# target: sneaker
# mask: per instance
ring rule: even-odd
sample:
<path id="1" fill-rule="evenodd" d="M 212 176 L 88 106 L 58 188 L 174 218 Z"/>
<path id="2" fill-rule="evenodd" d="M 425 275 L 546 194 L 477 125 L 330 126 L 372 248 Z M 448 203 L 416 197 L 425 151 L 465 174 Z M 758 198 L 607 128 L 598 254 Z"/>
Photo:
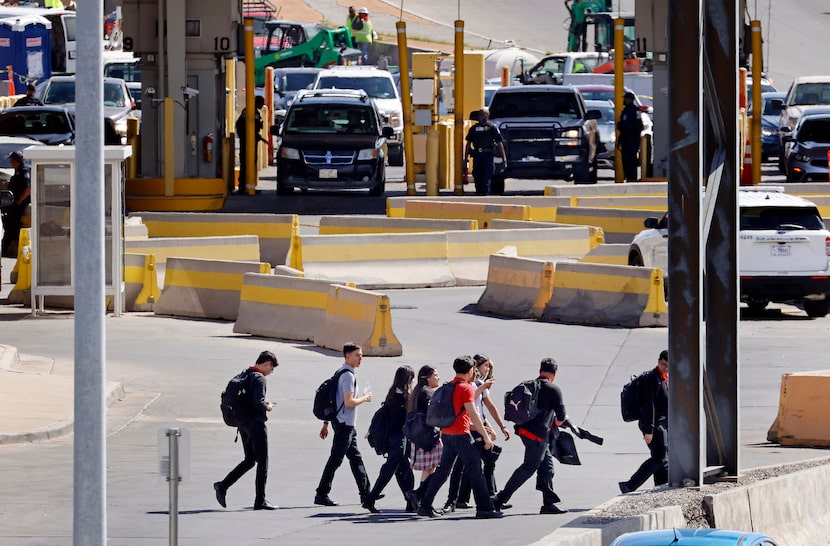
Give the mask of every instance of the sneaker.
<path id="1" fill-rule="evenodd" d="M 540 514 L 563 514 L 568 513 L 568 509 L 562 509 L 555 505 L 545 505 L 547 506 L 542 506 L 540 510 Z"/>
<path id="2" fill-rule="evenodd" d="M 375 507 L 374 502 L 374 501 L 367 500 L 367 501 L 362 502 L 361 506 L 365 509 L 369 511 L 371 513 L 379 513 L 380 511 Z"/>
<path id="3" fill-rule="evenodd" d="M 314 504 L 325 506 L 336 506 L 339 504 L 331 499 L 326 495 L 322 496 L 317 494 L 314 499 Z"/>
<path id="4" fill-rule="evenodd" d="M 437 511 L 430 507 L 422 507 L 424 506 L 418 508 L 417 513 L 418 516 L 433 518 L 436 518 L 442 515 L 442 513 Z"/>
<path id="5" fill-rule="evenodd" d="M 626 494 L 631 492 L 632 491 L 628 485 L 627 486 L 627 482 L 618 482 L 619 489 L 622 494 Z"/>
<path id="6" fill-rule="evenodd" d="M 215 492 L 216 498 L 221 507 L 226 508 L 226 495 L 227 489 L 223 487 L 222 482 L 215 482 L 213 485 Z"/>
<path id="7" fill-rule="evenodd" d="M 262 501 L 255 502 L 254 506 L 254 510 L 276 510 L 280 507 L 271 503 L 267 500 L 263 499 Z"/>
<path id="8" fill-rule="evenodd" d="M 477 519 L 495 519 L 503 517 L 503 513 L 497 510 L 489 511 L 480 511 L 482 510 L 476 512 L 475 517 Z"/>
<path id="9" fill-rule="evenodd" d="M 473 507 L 469 504 L 469 503 L 461 501 L 455 503 L 455 508 L 458 509 L 469 509 Z"/>

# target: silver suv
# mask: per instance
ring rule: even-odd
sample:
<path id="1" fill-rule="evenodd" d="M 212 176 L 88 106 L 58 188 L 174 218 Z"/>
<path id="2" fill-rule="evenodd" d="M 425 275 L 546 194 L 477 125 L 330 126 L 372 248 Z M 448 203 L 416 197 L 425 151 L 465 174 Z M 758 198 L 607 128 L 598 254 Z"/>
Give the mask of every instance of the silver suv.
<path id="1" fill-rule="evenodd" d="M 738 247 L 740 282 L 740 300 L 754 310 L 762 310 L 770 302 L 800 304 L 810 317 L 824 317 L 830 310 L 830 233 L 826 228 L 815 204 L 805 199 L 782 193 L 781 188 L 764 188 L 757 190 L 739 190 L 740 223 Z M 658 267 L 667 272 L 668 255 L 667 251 L 668 215 L 661 218 L 647 218 L 644 222 L 646 229 L 636 235 L 629 249 L 628 263 L 635 266 Z"/>

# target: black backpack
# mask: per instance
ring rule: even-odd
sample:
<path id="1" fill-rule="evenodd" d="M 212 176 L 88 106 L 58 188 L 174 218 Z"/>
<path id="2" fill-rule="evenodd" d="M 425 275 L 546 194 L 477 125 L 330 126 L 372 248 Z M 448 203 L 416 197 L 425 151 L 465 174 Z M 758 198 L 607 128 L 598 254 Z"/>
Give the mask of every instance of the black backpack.
<path id="1" fill-rule="evenodd" d="M 406 420 L 403 429 L 404 436 L 410 440 L 416 447 L 426 452 L 432 451 L 440 438 L 441 434 L 440 428 L 428 425 L 426 422 L 426 416 L 425 412 L 413 411 L 407 414 Z"/>
<path id="2" fill-rule="evenodd" d="M 621 413 L 622 417 L 625 422 L 639 421 L 643 400 L 643 390 L 647 383 L 651 371 L 647 371 L 637 375 L 633 375 L 628 383 L 623 386 L 620 396 L 621 400 Z"/>
<path id="3" fill-rule="evenodd" d="M 250 379 L 249 370 L 246 369 L 232 378 L 227 385 L 226 389 L 221 393 L 220 400 L 220 407 L 225 424 L 232 427 L 238 427 L 243 424 L 248 420 L 250 413 Z"/>
<path id="4" fill-rule="evenodd" d="M 337 388 L 340 376 L 350 370 L 344 369 L 340 369 L 331 377 L 322 382 L 316 391 L 313 403 L 313 412 L 314 416 L 323 421 L 330 421 L 334 419 L 342 406 L 337 406 Z"/>
<path id="5" fill-rule="evenodd" d="M 540 390 L 539 380 L 529 380 L 521 383 L 505 394 L 505 401 L 504 418 L 519 425 L 526 424 L 542 412 L 538 407 L 538 398 Z"/>
<path id="6" fill-rule="evenodd" d="M 387 447 L 389 431 L 389 408 L 383 403 L 380 408 L 373 415 L 366 437 L 369 444 L 375 451 L 379 455 L 385 455 L 388 451 Z"/>
<path id="7" fill-rule="evenodd" d="M 457 382 L 453 381 L 444 384 L 435 391 L 429 403 L 426 415 L 426 423 L 431 426 L 443 428 L 451 426 L 460 414 L 463 409 L 456 414 L 453 403 L 453 395 Z"/>
<path id="8" fill-rule="evenodd" d="M 361 17 L 355 17 L 352 21 L 351 28 L 358 31 L 362 30 L 364 26 L 364 23 Z"/>

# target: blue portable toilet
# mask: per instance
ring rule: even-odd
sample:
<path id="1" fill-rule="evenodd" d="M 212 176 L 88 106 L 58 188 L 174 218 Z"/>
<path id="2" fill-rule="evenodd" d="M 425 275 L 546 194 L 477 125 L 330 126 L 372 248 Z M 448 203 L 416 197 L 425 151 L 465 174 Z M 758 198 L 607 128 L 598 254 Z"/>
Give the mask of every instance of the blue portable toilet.
<path id="1" fill-rule="evenodd" d="M 34 82 L 51 77 L 51 23 L 46 18 L 36 15 L 27 15 L 9 17 L 0 19 L 0 71 L 5 72 L 7 66 L 11 66 L 14 74 L 14 94 L 25 94 L 26 84 L 30 81 Z M 9 79 L 7 75 L 0 79 Z"/>

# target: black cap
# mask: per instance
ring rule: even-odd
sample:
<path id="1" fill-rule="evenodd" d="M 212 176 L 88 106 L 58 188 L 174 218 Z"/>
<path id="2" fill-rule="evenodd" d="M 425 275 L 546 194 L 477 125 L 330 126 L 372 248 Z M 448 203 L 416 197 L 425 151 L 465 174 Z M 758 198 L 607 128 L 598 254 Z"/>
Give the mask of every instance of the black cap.
<path id="1" fill-rule="evenodd" d="M 626 99 L 635 99 L 635 94 L 632 92 L 626 92 L 623 98 Z"/>
<path id="2" fill-rule="evenodd" d="M 31 83 L 28 83 L 26 87 L 27 91 L 35 91 L 36 89 L 35 85 Z"/>
<path id="3" fill-rule="evenodd" d="M 9 160 L 14 159 L 22 163 L 24 159 L 24 157 L 21 151 L 14 151 L 9 154 L 8 158 L 11 159 Z"/>

